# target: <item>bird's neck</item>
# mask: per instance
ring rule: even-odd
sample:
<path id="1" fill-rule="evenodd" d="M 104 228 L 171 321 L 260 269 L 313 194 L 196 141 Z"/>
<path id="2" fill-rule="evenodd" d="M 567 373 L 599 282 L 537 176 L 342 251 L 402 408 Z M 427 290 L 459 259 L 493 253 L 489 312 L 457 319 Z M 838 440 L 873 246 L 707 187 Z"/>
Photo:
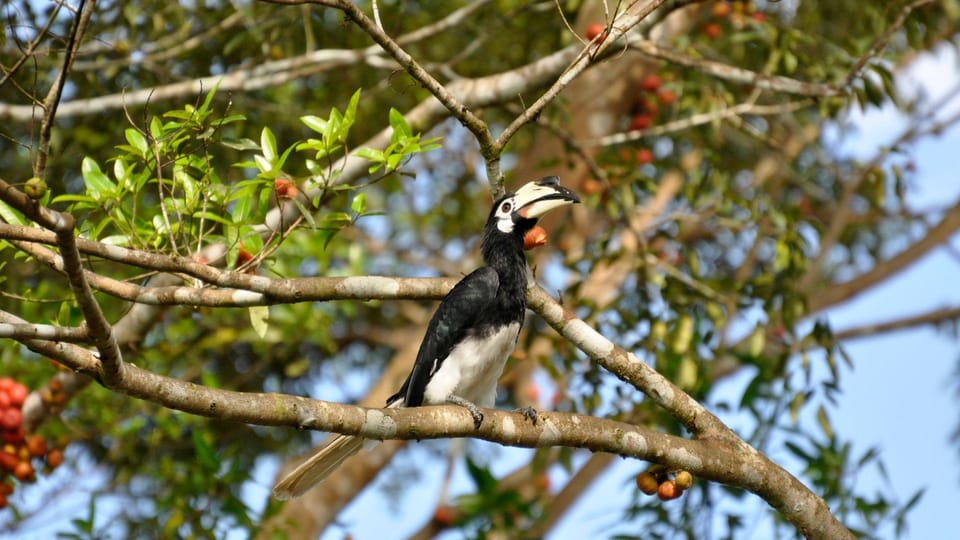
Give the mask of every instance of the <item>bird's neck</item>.
<path id="1" fill-rule="evenodd" d="M 497 271 L 500 278 L 500 294 L 510 298 L 520 299 L 525 307 L 527 279 L 526 261 L 523 250 L 523 240 L 512 235 L 497 235 L 484 238 L 481 249 L 483 259 L 485 264 Z"/>

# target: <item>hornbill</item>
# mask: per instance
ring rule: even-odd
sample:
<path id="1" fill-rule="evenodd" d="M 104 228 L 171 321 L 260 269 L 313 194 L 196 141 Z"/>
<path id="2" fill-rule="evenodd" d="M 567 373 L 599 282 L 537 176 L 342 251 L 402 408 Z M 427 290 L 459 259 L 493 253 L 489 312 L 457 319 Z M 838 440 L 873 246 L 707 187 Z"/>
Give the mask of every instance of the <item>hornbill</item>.
<path id="1" fill-rule="evenodd" d="M 541 228 L 534 229 L 539 217 L 553 209 L 580 201 L 574 193 L 560 185 L 556 175 L 528 183 L 513 193 L 508 193 L 494 203 L 483 231 L 481 253 L 485 265 L 475 270 L 456 284 L 441 302 L 429 323 L 412 370 L 398 392 L 387 399 L 386 407 L 412 407 L 424 405 L 458 404 L 469 410 L 478 429 L 484 417 L 479 407 L 491 407 L 495 404 L 496 385 L 508 358 L 516 345 L 526 308 L 527 270 L 524 246 L 543 243 Z M 301 496 L 364 446 L 365 439 L 356 436 L 340 435 L 279 481 L 273 489 L 274 496 L 283 499 Z M 529 408 L 520 411 L 536 423 L 536 412 Z M 526 237 L 532 230 L 535 234 L 532 240 Z"/>

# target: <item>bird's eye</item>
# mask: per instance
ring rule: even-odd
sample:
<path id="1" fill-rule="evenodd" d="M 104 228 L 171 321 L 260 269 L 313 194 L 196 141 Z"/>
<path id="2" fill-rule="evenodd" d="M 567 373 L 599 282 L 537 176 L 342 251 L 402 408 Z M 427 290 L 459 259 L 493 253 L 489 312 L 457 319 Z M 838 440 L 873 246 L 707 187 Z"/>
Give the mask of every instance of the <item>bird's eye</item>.
<path id="1" fill-rule="evenodd" d="M 503 213 L 507 213 L 511 211 L 512 207 L 511 203 L 509 202 L 504 202 L 501 207 L 501 212 Z"/>

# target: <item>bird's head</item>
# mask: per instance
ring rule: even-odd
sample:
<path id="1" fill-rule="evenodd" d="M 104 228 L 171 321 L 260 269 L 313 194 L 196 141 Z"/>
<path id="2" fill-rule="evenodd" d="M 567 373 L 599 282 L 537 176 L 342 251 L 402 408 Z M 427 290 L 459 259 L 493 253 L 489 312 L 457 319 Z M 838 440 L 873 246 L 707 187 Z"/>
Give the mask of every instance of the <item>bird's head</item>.
<path id="1" fill-rule="evenodd" d="M 556 208 L 580 202 L 576 194 L 560 185 L 558 177 L 550 176 L 526 184 L 513 193 L 508 193 L 495 202 L 488 219 L 487 228 L 488 234 L 502 233 L 524 240 L 534 228 L 539 217 Z M 537 239 L 532 245 L 539 245 L 545 241 L 545 233 L 541 238 Z M 527 239 L 526 246 L 531 247 L 531 241 Z"/>

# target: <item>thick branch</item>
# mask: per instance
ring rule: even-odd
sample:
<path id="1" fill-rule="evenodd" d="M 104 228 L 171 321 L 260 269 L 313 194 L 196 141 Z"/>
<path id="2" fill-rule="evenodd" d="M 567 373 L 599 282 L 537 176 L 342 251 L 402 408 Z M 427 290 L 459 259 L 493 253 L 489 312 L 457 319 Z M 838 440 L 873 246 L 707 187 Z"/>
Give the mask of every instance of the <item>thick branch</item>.
<path id="1" fill-rule="evenodd" d="M 710 440 L 729 449 L 743 459 L 764 461 L 767 474 L 776 479 L 776 488 L 771 485 L 764 490 L 755 492 L 775 508 L 807 538 L 853 538 L 852 534 L 833 516 L 824 502 L 794 477 L 741 439 L 729 428 L 700 404 L 633 354 L 615 345 L 554 300 L 541 287 L 533 287 L 527 291 L 531 308 L 539 314 L 558 332 L 601 366 L 642 391 L 656 403 L 668 411 L 701 440 Z"/>
<path id="2" fill-rule="evenodd" d="M 849 299 L 907 268 L 933 249 L 943 244 L 960 229 L 960 200 L 954 206 L 947 210 L 942 219 L 927 231 L 924 237 L 914 242 L 906 249 L 887 260 L 878 262 L 868 271 L 848 281 L 828 286 L 809 297 L 809 312 L 815 312 Z"/>
<path id="3" fill-rule="evenodd" d="M 526 448 L 566 446 L 616 454 L 685 469 L 699 477 L 743 488 L 758 494 L 780 510 L 809 538 L 853 538 L 830 514 L 824 504 L 792 477 L 780 473 L 781 469 L 757 452 L 742 452 L 718 441 L 684 439 L 622 422 L 576 414 L 541 412 L 537 425 L 530 423 L 519 413 L 485 410 L 485 422 L 477 429 L 468 411 L 454 406 L 395 409 L 371 409 L 280 394 L 236 392 L 210 388 L 158 375 L 128 364 L 123 378 L 117 381 L 115 390 L 177 410 L 216 419 L 268 426 L 282 426 L 329 431 L 380 440 L 390 439 L 415 440 L 455 437 L 469 437 Z M 28 345 L 31 349 L 59 360 L 76 369 L 97 363 L 89 352 L 66 344 L 67 352 L 45 343 Z"/>

